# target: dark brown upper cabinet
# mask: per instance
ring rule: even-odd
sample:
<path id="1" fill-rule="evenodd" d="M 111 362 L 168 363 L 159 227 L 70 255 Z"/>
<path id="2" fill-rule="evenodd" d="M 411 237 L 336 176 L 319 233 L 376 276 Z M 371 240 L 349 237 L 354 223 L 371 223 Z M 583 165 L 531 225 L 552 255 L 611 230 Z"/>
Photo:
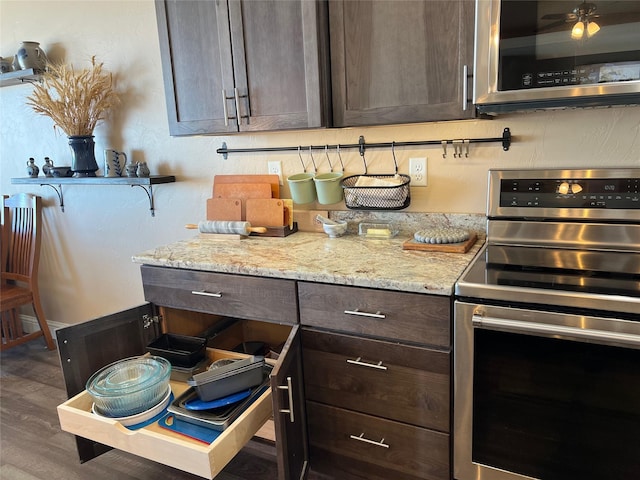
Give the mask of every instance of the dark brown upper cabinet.
<path id="1" fill-rule="evenodd" d="M 378 125 L 472 118 L 475 112 L 471 102 L 470 77 L 473 67 L 474 0 L 412 0 L 408 1 L 370 0 L 357 1 L 330 0 L 329 7 L 333 110 L 334 126 Z"/>
<path id="2" fill-rule="evenodd" d="M 330 119 L 327 22 L 327 5 L 325 1 L 237 0 L 200 1 L 196 0 L 155 0 L 170 133 L 175 136 L 232 132 L 294 129 L 327 126 Z"/>

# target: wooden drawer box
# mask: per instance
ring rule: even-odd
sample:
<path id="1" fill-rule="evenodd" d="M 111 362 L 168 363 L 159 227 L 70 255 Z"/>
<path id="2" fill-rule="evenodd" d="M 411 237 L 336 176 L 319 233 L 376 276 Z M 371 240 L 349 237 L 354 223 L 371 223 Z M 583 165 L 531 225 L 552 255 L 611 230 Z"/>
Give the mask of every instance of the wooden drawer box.
<path id="1" fill-rule="evenodd" d="M 444 352 L 383 341 L 358 338 L 346 335 L 303 329 L 302 335 L 305 394 L 307 399 L 449 433 L 450 427 L 450 354 Z"/>
<path id="2" fill-rule="evenodd" d="M 309 401 L 307 405 L 308 423 L 310 443 L 310 456 L 313 468 L 333 475 L 337 478 L 344 479 L 350 474 L 353 478 L 362 478 L 370 480 L 388 480 L 392 479 L 415 480 L 449 480 L 450 473 L 449 435 L 324 405 Z"/>
<path id="3" fill-rule="evenodd" d="M 193 311 L 271 322 L 293 324 L 298 322 L 295 281 L 289 280 L 265 278 L 149 266 L 143 265 L 141 269 L 145 299 L 159 306 L 181 308 Z"/>
<path id="4" fill-rule="evenodd" d="M 272 415 L 272 393 L 269 389 L 263 394 L 228 428 L 211 444 L 207 445 L 162 428 L 156 423 L 137 430 L 130 430 L 118 422 L 107 418 L 97 416 L 91 413 L 92 398 L 85 390 L 57 407 L 58 414 L 62 430 L 157 462 L 207 478 L 214 478 Z M 172 390 L 176 398 L 189 387 L 186 383 L 171 381 Z M 209 351 L 213 360 L 227 356 L 222 351 Z"/>
<path id="5" fill-rule="evenodd" d="M 162 428 L 156 423 L 131 431 L 118 422 L 91 413 L 92 398 L 83 387 L 91 374 L 108 363 L 144 353 L 144 333 L 149 330 L 143 327 L 153 310 L 150 304 L 127 311 L 64 328 L 57 331 L 62 368 L 70 399 L 58 407 L 58 414 L 62 430 L 78 435 L 79 456 L 84 463 L 112 447 L 210 479 L 216 476 L 225 466 L 261 428 L 267 422 L 272 424 L 271 432 L 265 431 L 265 435 L 275 436 L 278 449 L 285 449 L 287 454 L 278 456 L 279 470 L 290 472 L 285 478 L 300 478 L 300 474 L 306 467 L 306 424 L 300 420 L 306 418 L 302 375 L 300 325 L 286 325 L 246 320 L 241 320 L 211 339 L 207 351 L 210 361 L 227 357 L 247 357 L 243 354 L 227 351 L 240 343 L 250 341 L 259 341 L 271 346 L 278 345 L 279 355 L 277 359 L 268 359 L 273 365 L 270 380 L 270 389 L 263 394 L 212 443 L 208 445 Z M 216 321 L 216 316 L 165 308 L 163 320 L 178 328 L 182 317 L 189 327 L 207 325 L 207 320 Z M 170 381 L 175 398 L 189 388 L 185 382 Z M 175 333 L 189 333 L 176 328 Z"/>
<path id="6" fill-rule="evenodd" d="M 445 297 L 352 287 L 299 282 L 298 291 L 301 324 L 363 335 L 429 345 L 450 349 L 451 344 L 450 331 L 450 297 Z"/>

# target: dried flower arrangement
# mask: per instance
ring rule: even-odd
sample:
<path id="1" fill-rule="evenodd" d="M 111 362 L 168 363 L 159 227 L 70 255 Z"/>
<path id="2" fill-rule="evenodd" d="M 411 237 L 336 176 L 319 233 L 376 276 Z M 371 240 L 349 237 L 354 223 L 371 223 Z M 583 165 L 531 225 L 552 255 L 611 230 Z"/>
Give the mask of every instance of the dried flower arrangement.
<path id="1" fill-rule="evenodd" d="M 27 97 L 27 105 L 31 106 L 35 112 L 51 118 L 54 123 L 54 130 L 57 126 L 68 136 L 92 136 L 95 127 L 98 122 L 105 119 L 111 109 L 118 101 L 118 96 L 114 89 L 112 75 L 103 71 L 103 63 L 97 63 L 94 56 L 91 60 L 91 67 L 76 71 L 72 66 L 61 63 L 49 63 L 42 79 L 42 83 L 35 84 L 33 94 Z"/>

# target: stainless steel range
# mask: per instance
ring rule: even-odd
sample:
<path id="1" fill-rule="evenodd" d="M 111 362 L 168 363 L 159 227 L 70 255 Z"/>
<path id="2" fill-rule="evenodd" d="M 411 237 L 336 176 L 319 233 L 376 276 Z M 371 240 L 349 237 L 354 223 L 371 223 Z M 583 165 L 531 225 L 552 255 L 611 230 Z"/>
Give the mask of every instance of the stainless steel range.
<path id="1" fill-rule="evenodd" d="M 640 168 L 576 170 L 492 170 L 489 174 L 487 242 L 456 285 L 454 352 L 454 478 L 458 480 L 573 479 L 640 479 Z"/>

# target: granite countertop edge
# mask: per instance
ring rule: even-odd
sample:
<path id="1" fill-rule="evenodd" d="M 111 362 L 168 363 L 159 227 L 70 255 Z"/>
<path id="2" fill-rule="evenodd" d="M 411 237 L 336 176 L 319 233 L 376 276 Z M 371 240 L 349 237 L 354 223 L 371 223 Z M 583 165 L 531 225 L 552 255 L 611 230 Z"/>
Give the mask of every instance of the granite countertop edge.
<path id="1" fill-rule="evenodd" d="M 485 241 L 484 216 L 461 216 L 462 225 L 478 235 L 478 239 L 467 253 L 456 253 L 403 250 L 402 244 L 412 236 L 415 225 L 403 230 L 394 239 L 376 240 L 359 237 L 352 227 L 347 235 L 337 238 L 329 238 L 324 233 L 308 232 L 298 232 L 286 237 L 250 237 L 243 239 L 215 239 L 205 234 L 196 233 L 190 238 L 134 255 L 131 259 L 136 263 L 154 266 L 285 279 L 417 293 L 449 296 L 453 294 L 456 281 L 478 252 Z M 447 216 L 450 225 L 456 223 L 451 221 L 452 216 Z M 443 220 L 439 213 L 435 220 Z"/>

